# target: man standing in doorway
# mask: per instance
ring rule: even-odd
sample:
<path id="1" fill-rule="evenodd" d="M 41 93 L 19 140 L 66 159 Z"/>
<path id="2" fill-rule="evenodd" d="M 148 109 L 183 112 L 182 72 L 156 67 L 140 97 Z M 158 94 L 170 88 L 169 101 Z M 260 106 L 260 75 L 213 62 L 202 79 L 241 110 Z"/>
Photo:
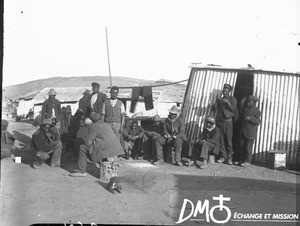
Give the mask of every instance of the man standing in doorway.
<path id="1" fill-rule="evenodd" d="M 56 122 L 56 127 L 59 128 L 60 128 L 60 122 L 62 115 L 61 106 L 60 101 L 55 98 L 57 93 L 56 92 L 54 89 L 50 89 L 49 93 L 48 91 L 49 98 L 46 100 L 44 102 L 42 106 L 42 116 L 41 120 L 52 118 L 51 119 Z"/>
<path id="2" fill-rule="evenodd" d="M 100 87 L 100 84 L 95 82 L 93 82 L 92 85 L 92 93 L 89 97 L 87 103 L 86 114 L 85 112 L 86 117 L 89 117 L 90 113 L 93 112 L 100 114 L 101 114 L 103 106 L 103 103 L 107 100 L 107 96 L 99 91 Z"/>
<path id="3" fill-rule="evenodd" d="M 241 122 L 241 134 L 240 138 L 241 156 L 240 164 L 245 167 L 251 164 L 252 158 L 252 151 L 254 142 L 256 138 L 257 132 L 257 128 L 261 121 L 260 117 L 261 113 L 259 109 L 255 106 L 255 104 L 258 100 L 255 96 L 251 95 L 247 98 L 246 106 L 244 107 L 242 111 Z"/>
<path id="4" fill-rule="evenodd" d="M 215 101 L 217 102 L 213 105 L 212 109 L 213 111 L 216 116 L 217 126 L 221 131 L 224 139 L 225 149 L 226 150 L 221 150 L 221 156 L 219 160 L 217 161 L 220 163 L 225 162 L 229 164 L 230 165 L 232 165 L 233 148 L 233 144 L 232 140 L 233 136 L 233 119 L 236 111 L 237 105 L 237 101 L 235 97 L 231 96 L 230 95 L 232 91 L 232 86 L 228 84 L 224 84 L 223 89 L 222 96 Z"/>

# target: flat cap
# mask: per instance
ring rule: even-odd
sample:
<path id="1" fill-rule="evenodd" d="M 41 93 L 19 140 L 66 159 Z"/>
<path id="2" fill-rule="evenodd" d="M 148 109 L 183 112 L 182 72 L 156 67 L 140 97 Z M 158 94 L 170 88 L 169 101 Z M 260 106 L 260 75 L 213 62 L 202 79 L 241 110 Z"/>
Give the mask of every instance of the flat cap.
<path id="1" fill-rule="evenodd" d="M 100 87 L 100 84 L 96 82 L 91 83 L 92 86 L 95 86 Z"/>
<path id="2" fill-rule="evenodd" d="M 258 101 L 258 98 L 253 95 L 249 95 L 247 99 L 250 100 L 254 101 Z"/>
<path id="3" fill-rule="evenodd" d="M 233 88 L 230 84 L 224 84 L 223 89 L 226 88 L 230 90 L 234 89 Z"/>

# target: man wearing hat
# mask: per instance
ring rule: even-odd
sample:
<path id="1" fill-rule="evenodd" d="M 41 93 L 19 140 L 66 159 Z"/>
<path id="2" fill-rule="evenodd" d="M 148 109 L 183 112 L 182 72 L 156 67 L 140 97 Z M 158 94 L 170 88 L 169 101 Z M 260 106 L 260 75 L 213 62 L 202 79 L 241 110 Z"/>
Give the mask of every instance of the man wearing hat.
<path id="1" fill-rule="evenodd" d="M 145 141 L 149 139 L 150 139 L 150 147 L 151 147 L 150 151 L 150 155 L 154 157 L 155 155 L 156 159 L 153 163 L 154 165 L 158 165 L 162 163 L 163 163 L 163 151 L 162 149 L 164 144 L 165 146 L 166 139 L 163 135 L 163 120 L 159 115 L 155 115 L 153 118 L 153 131 L 145 131 L 146 136 L 145 137 Z M 158 151 L 156 150 L 159 149 Z"/>
<path id="2" fill-rule="evenodd" d="M 79 109 L 81 109 L 82 110 L 84 115 L 86 115 L 86 111 L 88 103 L 88 100 L 90 95 L 90 91 L 91 90 L 87 89 L 83 92 L 83 96 L 79 101 Z"/>
<path id="3" fill-rule="evenodd" d="M 178 166 L 182 166 L 181 157 L 182 146 L 185 140 L 187 142 L 187 138 L 185 132 L 185 127 L 183 119 L 179 118 L 180 110 L 175 104 L 169 111 L 169 114 L 163 125 L 163 135 L 166 139 L 166 143 L 167 155 L 168 157 L 172 157 L 172 163 L 177 165 Z M 162 144 L 159 143 L 159 140 L 155 140 L 157 141 L 155 145 L 156 146 L 157 154 L 158 156 L 162 156 Z M 173 155 L 172 150 L 173 148 L 175 152 L 175 159 L 173 159 Z"/>
<path id="4" fill-rule="evenodd" d="M 237 111 L 237 101 L 235 97 L 229 95 L 232 91 L 232 86 L 228 84 L 224 84 L 223 89 L 222 96 L 215 101 L 217 102 L 213 105 L 212 110 L 214 113 L 216 117 L 216 123 L 217 127 L 221 129 L 225 146 L 225 150 L 223 152 L 221 149 L 221 156 L 218 162 L 223 163 L 221 162 L 226 162 L 230 165 L 232 165 L 233 146 L 233 140 L 232 142 L 233 134 L 233 119 Z"/>
<path id="5" fill-rule="evenodd" d="M 61 160 L 62 144 L 60 138 L 60 134 L 59 129 L 54 126 L 53 122 L 49 117 L 48 119 L 44 119 L 40 125 L 40 127 L 32 136 L 33 147 L 35 147 L 36 151 L 36 155 L 35 159 L 33 163 L 33 168 L 37 169 L 38 168 L 48 159 L 50 158 L 50 154 L 52 154 L 51 161 L 51 167 L 60 167 L 61 165 Z"/>
<path id="6" fill-rule="evenodd" d="M 261 113 L 259 109 L 255 106 L 255 103 L 259 100 L 255 96 L 251 95 L 247 97 L 247 103 L 243 110 L 242 109 L 241 120 L 241 132 L 240 137 L 241 157 L 240 164 L 245 167 L 249 165 L 251 165 L 250 164 L 252 160 L 252 153 L 253 145 L 257 135 L 257 128 L 260 123 L 261 123 L 261 118 L 260 120 Z"/>
<path id="7" fill-rule="evenodd" d="M 130 151 L 132 156 L 135 159 L 142 159 L 143 157 L 143 147 L 144 129 L 140 126 L 138 125 L 138 121 L 134 119 L 131 121 L 131 125 L 123 130 L 123 135 L 125 143 L 125 154 L 127 159 L 130 159 Z"/>
<path id="8" fill-rule="evenodd" d="M 89 95 L 87 102 L 87 106 L 85 114 L 87 118 L 91 112 L 95 112 L 100 114 L 101 115 L 103 107 L 103 103 L 106 101 L 107 97 L 107 96 L 99 91 L 100 87 L 100 84 L 95 82 L 94 82 L 90 85 L 92 85 L 92 94 Z"/>
<path id="9" fill-rule="evenodd" d="M 12 153 L 15 147 L 14 148 L 14 143 L 16 139 L 12 134 L 7 131 L 8 125 L 9 124 L 7 120 L 3 120 L 2 118 L 1 123 L 1 159 L 6 158 L 10 159 L 14 159 L 14 155 Z"/>
<path id="10" fill-rule="evenodd" d="M 83 177 L 87 175 L 86 171 L 87 167 L 87 157 L 89 156 L 94 163 L 98 163 L 103 161 L 109 158 L 113 158 L 115 159 L 117 155 L 123 154 L 123 150 L 118 139 L 114 134 L 110 126 L 101 120 L 101 115 L 94 112 L 90 114 L 90 118 L 93 123 L 89 127 L 88 131 L 86 135 L 83 139 L 84 144 L 80 145 L 79 152 L 78 161 L 78 165 L 79 169 L 76 173 L 71 173 L 70 176 L 77 177 Z"/>
<path id="11" fill-rule="evenodd" d="M 57 93 L 56 92 L 54 89 L 50 89 L 48 93 L 49 97 L 47 100 L 45 100 L 42 106 L 42 116 L 41 120 L 44 121 L 42 120 L 50 118 L 55 121 L 56 121 L 56 127 L 59 128 L 60 128 L 60 122 L 62 114 L 61 108 L 61 104 L 60 103 L 55 97 Z"/>
<path id="12" fill-rule="evenodd" d="M 195 140 L 190 141 L 189 147 L 188 154 L 192 159 L 193 160 L 189 162 L 188 166 L 191 166 L 193 162 L 197 164 L 196 159 L 201 158 L 203 163 L 199 168 L 203 169 L 207 167 L 207 162 L 209 155 L 219 156 L 220 150 L 224 150 L 223 137 L 222 137 L 220 129 L 215 125 L 215 118 L 212 114 L 205 119 L 204 129 L 200 136 L 200 137 Z"/>

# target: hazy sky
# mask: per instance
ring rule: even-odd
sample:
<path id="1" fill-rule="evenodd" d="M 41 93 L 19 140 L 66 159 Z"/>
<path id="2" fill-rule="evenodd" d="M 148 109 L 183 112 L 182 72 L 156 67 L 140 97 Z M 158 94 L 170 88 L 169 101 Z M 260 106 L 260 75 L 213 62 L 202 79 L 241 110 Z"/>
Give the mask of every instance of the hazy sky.
<path id="1" fill-rule="evenodd" d="M 253 67 L 271 70 L 300 71 L 300 48 L 298 44 L 300 40 L 300 0 L 151 0 L 145 1 L 139 0 L 8 0 L 4 2 L 4 53 L 3 86 L 21 83 L 37 79 L 59 76 L 92 76 L 97 75 L 108 76 L 108 69 L 105 34 L 105 26 L 108 30 L 111 67 L 112 76 L 134 77 L 154 80 L 164 78 L 177 81 L 188 78 L 191 63 L 201 62 L 205 64 L 218 64 L 223 66 L 246 67 L 249 62 Z M 298 19 L 298 27 L 295 26 Z M 295 64 L 298 57 L 298 65 Z"/>

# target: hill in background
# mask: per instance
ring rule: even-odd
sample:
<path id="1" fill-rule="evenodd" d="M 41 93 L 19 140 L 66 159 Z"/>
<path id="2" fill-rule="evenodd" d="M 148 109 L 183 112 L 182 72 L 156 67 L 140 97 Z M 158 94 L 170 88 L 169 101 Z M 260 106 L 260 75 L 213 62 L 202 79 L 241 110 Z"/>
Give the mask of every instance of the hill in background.
<path id="1" fill-rule="evenodd" d="M 100 91 L 102 91 L 109 87 L 110 87 L 110 82 L 109 77 L 105 76 L 84 76 L 80 77 L 55 77 L 44 79 L 36 80 L 21 84 L 9 86 L 7 87 L 3 87 L 4 95 L 9 98 L 15 98 L 30 93 L 28 92 L 33 92 L 40 91 L 46 87 L 52 87 L 50 88 L 61 87 L 90 87 L 92 82 L 96 82 L 100 83 Z M 160 84 L 162 80 L 157 81 L 133 78 L 121 77 L 112 77 L 112 84 L 121 87 L 126 87 L 151 85 Z M 184 86 L 186 85 L 181 85 Z"/>

